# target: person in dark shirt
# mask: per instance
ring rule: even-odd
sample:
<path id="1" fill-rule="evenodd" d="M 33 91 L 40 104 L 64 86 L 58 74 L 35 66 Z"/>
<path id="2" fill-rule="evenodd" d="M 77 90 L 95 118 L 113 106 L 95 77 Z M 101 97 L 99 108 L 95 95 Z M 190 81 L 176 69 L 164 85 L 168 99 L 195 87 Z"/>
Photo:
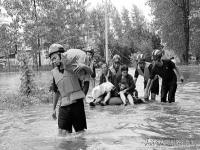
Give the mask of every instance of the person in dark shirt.
<path id="1" fill-rule="evenodd" d="M 128 104 L 126 103 L 126 99 L 128 99 L 129 103 L 132 105 L 134 105 L 134 101 L 132 96 L 134 91 L 135 91 L 135 84 L 133 78 L 128 72 L 128 67 L 125 65 L 124 64 L 121 68 L 121 75 L 117 77 L 116 81 L 117 83 L 115 84 L 119 86 L 116 87 L 118 92 L 119 92 L 120 97 L 124 105 Z"/>
<path id="2" fill-rule="evenodd" d="M 168 96 L 168 103 L 175 102 L 175 95 L 177 87 L 177 77 L 178 75 L 182 83 L 184 79 L 183 77 L 180 73 L 179 70 L 174 63 L 170 60 L 162 60 L 161 58 L 163 54 L 164 53 L 160 50 L 154 50 L 152 54 L 153 59 L 154 63 L 150 77 L 149 81 L 148 79 L 147 88 L 146 86 L 144 97 L 147 98 L 149 94 L 149 90 L 152 84 L 152 82 L 155 76 L 158 75 L 162 78 L 161 95 L 161 102 L 166 102 L 167 94 Z"/>
<path id="3" fill-rule="evenodd" d="M 117 87 L 116 82 L 117 84 L 116 80 L 118 76 L 121 76 L 121 57 L 119 55 L 115 54 L 112 59 L 112 64 L 109 69 L 111 73 L 112 79 L 111 83 L 114 84 L 115 87 Z M 111 93 L 111 97 L 119 97 L 118 91 L 115 89 L 116 90 L 112 90 Z"/>
<path id="4" fill-rule="evenodd" d="M 137 58 L 137 65 L 134 76 L 134 80 L 135 84 L 136 84 L 138 76 L 140 75 L 144 77 L 144 89 L 145 89 L 152 70 L 153 65 L 150 63 L 145 61 L 145 57 L 144 54 L 139 54 Z M 151 100 L 155 100 L 156 99 L 156 95 L 160 94 L 159 93 L 159 79 L 157 75 L 156 75 L 152 84 L 151 91 Z"/>
<path id="5" fill-rule="evenodd" d="M 90 75 L 86 76 L 82 84 L 82 88 L 84 93 L 85 93 L 86 96 L 87 94 L 89 89 L 90 83 L 91 80 L 95 85 L 96 70 L 95 72 L 95 63 L 93 58 L 94 54 L 94 49 L 88 49 L 90 50 L 86 50 L 86 53 L 89 59 L 89 61 L 87 65 L 90 66 L 91 70 L 92 68 L 93 73 Z"/>
<path id="6" fill-rule="evenodd" d="M 115 82 L 112 80 L 114 80 L 111 72 L 108 68 L 108 66 L 105 62 L 103 65 L 102 63 L 102 74 L 100 76 L 100 80 L 99 85 L 103 83 L 108 81 L 112 83 Z"/>

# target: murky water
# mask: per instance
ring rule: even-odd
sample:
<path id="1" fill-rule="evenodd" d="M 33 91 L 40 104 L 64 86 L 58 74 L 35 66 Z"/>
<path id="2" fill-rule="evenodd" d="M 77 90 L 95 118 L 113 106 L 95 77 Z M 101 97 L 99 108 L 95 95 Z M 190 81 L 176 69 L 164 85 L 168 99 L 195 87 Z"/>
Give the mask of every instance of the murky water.
<path id="1" fill-rule="evenodd" d="M 194 67 L 182 67 L 181 70 L 182 70 L 186 80 L 184 84 L 179 83 L 176 95 L 176 103 L 171 104 L 167 104 L 160 103 L 160 99 L 158 96 L 156 102 L 147 104 L 138 105 L 133 107 L 129 106 L 110 106 L 90 108 L 87 103 L 85 106 L 87 116 L 88 130 L 82 134 L 72 134 L 71 136 L 63 137 L 57 136 L 57 122 L 51 119 L 52 104 L 45 104 L 37 106 L 33 106 L 22 111 L 19 111 L 14 113 L 0 110 L 0 149 L 3 150 L 80 150 L 130 150 L 134 149 L 141 150 L 147 149 L 151 150 L 160 149 L 174 149 L 178 150 L 187 149 L 200 149 L 200 67 Z M 12 92 L 16 91 L 19 86 L 19 75 L 13 74 L 0 74 L 0 91 Z M 37 75 L 37 79 L 44 84 L 47 84 L 50 79 L 49 73 L 44 72 Z M 138 78 L 137 87 L 141 97 L 143 94 L 143 82 L 142 78 Z M 131 70 L 131 74 L 133 74 L 133 70 Z"/>

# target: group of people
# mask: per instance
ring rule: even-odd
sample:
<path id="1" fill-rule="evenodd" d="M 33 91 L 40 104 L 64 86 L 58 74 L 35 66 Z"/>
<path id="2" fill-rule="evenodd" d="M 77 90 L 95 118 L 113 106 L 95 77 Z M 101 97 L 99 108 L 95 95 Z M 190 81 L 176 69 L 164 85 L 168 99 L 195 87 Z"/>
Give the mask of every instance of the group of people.
<path id="1" fill-rule="evenodd" d="M 98 90 L 102 90 L 102 84 L 108 82 L 113 84 L 113 88 L 111 89 L 105 90 L 105 94 L 104 92 L 103 95 L 101 95 L 92 102 L 91 101 L 90 106 L 94 106 L 99 103 L 100 104 L 104 106 L 105 105 L 107 105 L 111 97 L 120 97 L 124 105 L 127 105 L 127 103 L 134 104 L 134 99 L 135 95 L 137 98 L 137 92 L 135 88 L 135 84 L 132 75 L 129 74 L 127 65 L 121 65 L 121 59 L 119 55 L 114 55 L 112 65 L 110 68 L 105 62 L 102 65 L 102 71 L 100 76 L 100 80 Z M 104 86 L 107 86 L 107 84 L 104 84 Z"/>
<path id="2" fill-rule="evenodd" d="M 88 91 L 90 83 L 89 83 L 92 77 L 93 81 L 96 77 L 95 67 L 92 58 L 94 54 L 94 50 L 86 51 L 86 53 L 82 53 L 81 50 L 75 53 L 75 57 L 71 58 L 68 56 L 72 55 L 69 49 L 66 53 L 62 45 L 58 44 L 52 44 L 49 49 L 49 56 L 51 60 L 54 67 L 52 71 L 51 70 L 53 76 L 52 87 L 51 85 L 54 94 L 53 101 L 53 110 L 52 117 L 57 120 L 56 109 L 57 104 L 60 97 L 60 103 L 58 119 L 58 124 L 59 132 L 62 136 L 68 133 L 72 133 L 72 126 L 76 132 L 81 132 L 88 128 L 87 127 L 85 112 L 84 107 L 84 98 Z M 125 105 L 129 104 L 133 105 L 135 100 L 139 97 L 136 88 L 136 84 L 138 76 L 140 75 L 144 77 L 144 100 L 149 100 L 149 96 L 151 95 L 151 100 L 155 100 L 157 95 L 159 94 L 159 77 L 162 78 L 161 95 L 161 102 L 167 102 L 167 94 L 168 96 L 168 103 L 175 102 L 175 95 L 177 87 L 177 75 L 183 83 L 184 79 L 176 65 L 170 60 L 162 60 L 163 50 L 154 50 L 152 53 L 152 62 L 146 62 L 144 53 L 137 56 L 137 65 L 135 71 L 134 78 L 128 71 L 128 65 L 121 65 L 121 59 L 119 55 L 114 55 L 112 62 L 112 66 L 110 67 L 104 62 L 101 66 L 101 72 L 99 85 L 102 85 L 106 83 L 111 83 L 114 87 L 106 91 L 94 99 L 95 100 L 89 104 L 94 107 L 98 102 L 102 105 L 107 105 L 111 97 L 120 97 L 123 104 Z M 63 61 L 63 57 L 65 57 L 65 61 Z"/>

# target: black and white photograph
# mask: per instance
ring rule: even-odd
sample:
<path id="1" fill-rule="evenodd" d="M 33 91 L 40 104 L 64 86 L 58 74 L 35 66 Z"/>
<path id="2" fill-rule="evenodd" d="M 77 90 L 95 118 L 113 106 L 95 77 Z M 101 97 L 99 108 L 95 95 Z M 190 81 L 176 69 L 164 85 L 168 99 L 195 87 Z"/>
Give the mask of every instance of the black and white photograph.
<path id="1" fill-rule="evenodd" d="M 200 0 L 0 0 L 0 150 L 200 150 Z"/>

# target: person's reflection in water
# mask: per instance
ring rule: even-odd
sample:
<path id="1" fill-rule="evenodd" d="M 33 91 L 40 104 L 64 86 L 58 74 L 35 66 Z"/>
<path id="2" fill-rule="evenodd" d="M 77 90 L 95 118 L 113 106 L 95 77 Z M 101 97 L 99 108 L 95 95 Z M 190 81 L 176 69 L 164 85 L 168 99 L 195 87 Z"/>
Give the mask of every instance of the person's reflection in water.
<path id="1" fill-rule="evenodd" d="M 63 139 L 56 148 L 58 150 L 86 150 L 88 146 L 87 147 L 86 139 L 82 137 L 74 137 L 70 140 L 71 139 Z"/>
<path id="2" fill-rule="evenodd" d="M 180 104 L 175 102 L 172 106 L 171 104 L 165 105 L 164 103 L 163 108 L 161 105 L 161 111 L 164 115 L 168 115 L 166 114 L 171 115 L 179 115 L 181 111 L 181 106 L 179 105 Z"/>

